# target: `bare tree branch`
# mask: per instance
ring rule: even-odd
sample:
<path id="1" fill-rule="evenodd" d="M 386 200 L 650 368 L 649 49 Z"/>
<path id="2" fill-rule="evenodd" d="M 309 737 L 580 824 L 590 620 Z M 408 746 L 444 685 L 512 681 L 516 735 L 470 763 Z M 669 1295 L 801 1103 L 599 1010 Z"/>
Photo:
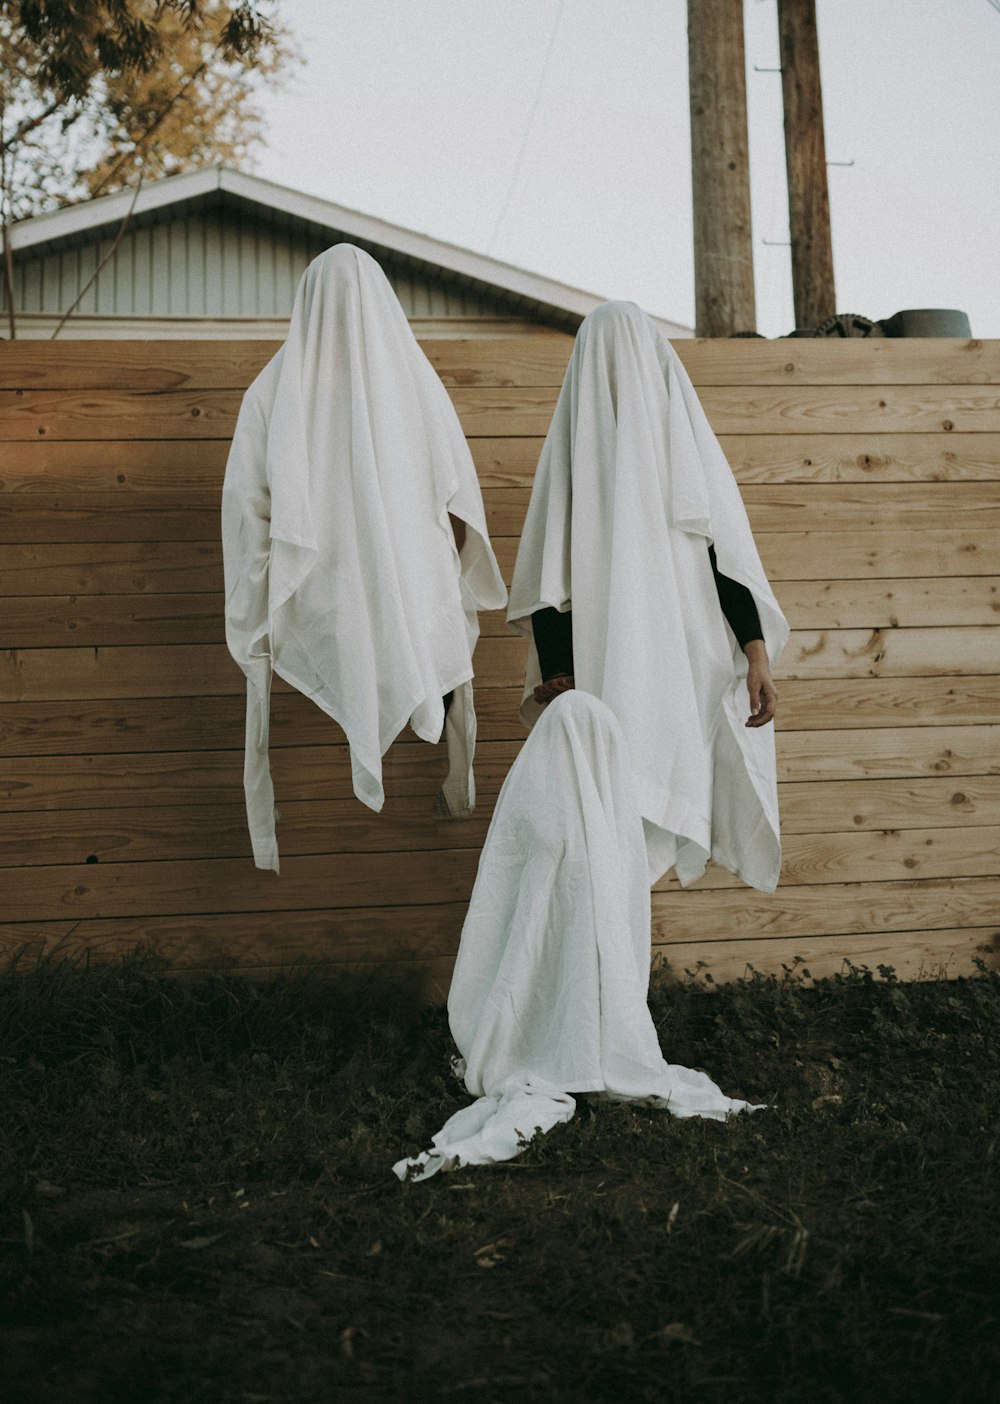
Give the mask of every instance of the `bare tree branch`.
<path id="1" fill-rule="evenodd" d="M 78 293 L 74 300 L 63 314 L 50 339 L 55 339 L 106 265 L 113 257 L 117 250 L 132 218 L 143 183 L 144 173 L 140 168 L 139 178 L 129 207 L 107 252 L 97 265 L 90 277 Z"/>
<path id="2" fill-rule="evenodd" d="M 136 158 L 176 104 L 202 75 L 221 46 L 221 40 L 213 49 L 209 56 L 190 74 L 141 135 L 129 152 L 124 153 L 112 166 L 92 192 L 92 198 L 119 173 L 126 163 Z M 128 210 L 123 218 L 112 244 L 72 303 L 63 314 L 50 339 L 56 338 L 100 273 L 116 252 L 132 218 L 143 183 L 144 173 L 141 169 L 139 178 Z"/>
<path id="3" fill-rule="evenodd" d="M 9 339 L 16 340 L 16 319 L 14 301 L 14 281 L 13 254 L 11 242 L 11 194 L 8 183 L 8 173 L 7 146 L 2 141 L 5 112 L 5 108 L 0 105 L 0 221 L 2 228 L 4 276 L 7 304 Z"/>
<path id="4" fill-rule="evenodd" d="M 54 99 L 47 107 L 32 117 L 24 120 L 12 133 L 9 137 L 5 137 L 0 143 L 0 147 L 5 154 L 27 135 L 43 123 L 58 110 L 62 104 L 58 99 Z"/>
<path id="5" fill-rule="evenodd" d="M 188 76 L 174 95 L 163 107 L 152 122 L 142 133 L 130 151 L 123 153 L 91 191 L 90 198 L 95 198 L 123 167 L 139 153 L 179 100 L 204 73 L 219 47 L 218 44 L 209 56 Z"/>

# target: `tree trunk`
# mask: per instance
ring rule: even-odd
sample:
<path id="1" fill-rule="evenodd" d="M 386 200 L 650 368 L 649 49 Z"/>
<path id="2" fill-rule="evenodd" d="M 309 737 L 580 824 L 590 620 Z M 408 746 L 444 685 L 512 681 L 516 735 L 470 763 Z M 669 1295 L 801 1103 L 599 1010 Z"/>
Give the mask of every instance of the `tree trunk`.
<path id="1" fill-rule="evenodd" d="M 742 0 L 688 0 L 689 89 L 691 110 L 696 312 L 696 333 L 700 336 L 725 336 L 735 332 L 753 332 L 756 324 L 750 196 Z"/>
<path id="2" fill-rule="evenodd" d="M 778 9 L 794 301 L 797 328 L 812 328 L 835 314 L 836 308 L 815 0 L 778 0 Z"/>

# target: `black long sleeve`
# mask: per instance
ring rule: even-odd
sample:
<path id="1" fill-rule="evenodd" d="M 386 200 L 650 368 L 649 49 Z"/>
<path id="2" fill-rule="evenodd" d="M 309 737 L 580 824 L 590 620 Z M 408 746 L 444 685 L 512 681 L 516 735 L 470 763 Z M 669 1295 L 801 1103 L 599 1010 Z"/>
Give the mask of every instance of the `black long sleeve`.
<path id="1" fill-rule="evenodd" d="M 544 607 L 532 614 L 532 628 L 543 681 L 562 675 L 573 675 L 572 611 L 561 612 L 552 607 Z M 709 545 L 708 553 L 721 609 L 742 649 L 750 640 L 763 638 L 759 615 L 752 593 L 743 585 L 722 574 L 718 569 L 714 546 Z"/>
<path id="2" fill-rule="evenodd" d="M 759 614 L 752 593 L 743 585 L 722 574 L 718 569 L 714 545 L 709 545 L 708 549 L 710 561 L 721 608 L 741 648 L 750 640 L 763 638 Z"/>
<path id="3" fill-rule="evenodd" d="M 561 612 L 552 607 L 542 607 L 531 616 L 533 634 L 540 665 L 543 681 L 547 681 L 556 676 L 573 674 L 572 612 Z"/>

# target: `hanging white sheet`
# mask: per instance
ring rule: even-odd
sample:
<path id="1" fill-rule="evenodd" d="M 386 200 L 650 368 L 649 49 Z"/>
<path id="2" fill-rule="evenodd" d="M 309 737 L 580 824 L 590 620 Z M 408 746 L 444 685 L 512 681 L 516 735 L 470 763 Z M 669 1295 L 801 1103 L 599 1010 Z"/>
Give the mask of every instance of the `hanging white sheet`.
<path id="1" fill-rule="evenodd" d="M 772 668 L 788 637 L 788 625 L 766 580 L 735 479 L 680 360 L 648 316 L 633 303 L 611 302 L 588 314 L 579 332 L 538 467 L 511 586 L 508 621 L 531 640 L 531 614 L 544 605 L 572 611 L 575 686 L 604 700 L 620 721 L 630 750 L 646 838 L 650 884 L 673 866 L 684 886 L 701 876 L 709 857 L 762 891 L 774 891 L 781 866 L 773 726 L 748 728 L 747 662 L 721 612 L 706 545 L 714 541 L 719 571 L 747 587 L 754 595 Z M 531 726 L 540 710 L 531 693 L 541 677 L 532 641 L 520 715 Z"/>
<path id="2" fill-rule="evenodd" d="M 248 389 L 239 416 L 225 475 L 222 510 L 227 644 L 248 679 L 244 788 L 256 866 L 278 870 L 274 796 L 268 761 L 269 696 L 272 672 L 309 697 L 344 729 L 350 748 L 354 793 L 375 811 L 384 803 L 381 758 L 407 722 L 421 739 L 436 743 L 444 726 L 443 694 L 455 692 L 447 723 L 450 769 L 438 803 L 447 814 L 467 813 L 474 803 L 472 760 L 475 737 L 472 654 L 478 634 L 477 610 L 502 608 L 506 594 L 489 540 L 478 479 L 465 439 L 446 391 L 418 345 L 384 272 L 368 254 L 342 243 L 314 259 L 299 284 L 286 343 Z M 461 554 L 456 549 L 448 514 L 467 524 Z"/>
<path id="3" fill-rule="evenodd" d="M 651 943 L 649 894 L 643 828 L 625 740 L 617 720 L 601 701 L 581 691 L 569 691 L 548 705 L 505 780 L 482 854 L 448 1000 L 451 1031 L 462 1058 L 465 1086 L 478 1100 L 457 1112 L 434 1138 L 431 1150 L 393 1166 L 398 1177 L 426 1178 L 439 1170 L 512 1159 L 534 1135 L 573 1117 L 573 1093 L 588 1092 L 655 1105 L 677 1115 L 721 1119 L 750 1105 L 725 1096 L 706 1073 L 665 1062 L 647 1003 Z"/>

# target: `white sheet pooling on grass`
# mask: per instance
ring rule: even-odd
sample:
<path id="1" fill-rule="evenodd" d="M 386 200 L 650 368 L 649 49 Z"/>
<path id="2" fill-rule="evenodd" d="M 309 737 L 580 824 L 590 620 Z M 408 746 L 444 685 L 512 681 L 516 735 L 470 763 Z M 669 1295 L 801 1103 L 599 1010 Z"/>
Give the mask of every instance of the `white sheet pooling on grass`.
<path id="1" fill-rule="evenodd" d="M 511 586 L 508 620 L 531 640 L 531 614 L 543 606 L 572 611 L 575 685 L 607 702 L 621 724 L 632 754 L 639 804 L 645 822 L 650 884 L 673 866 L 684 886 L 701 876 L 709 857 L 763 891 L 774 891 L 781 866 L 773 725 L 748 729 L 747 660 L 724 620 L 706 547 L 714 541 L 719 571 L 753 592 L 772 668 L 788 638 L 788 626 L 765 577 L 735 479 L 678 356 L 645 313 L 633 303 L 613 302 L 590 313 L 580 328 L 537 471 Z M 532 640 L 521 715 L 530 726 L 540 713 L 531 693 L 541 678 Z"/>
<path id="2" fill-rule="evenodd" d="M 533 1136 L 573 1117 L 573 1093 L 587 1092 L 650 1103 L 678 1115 L 723 1118 L 749 1104 L 726 1097 L 705 1073 L 664 1061 L 647 1003 L 651 943 L 649 890 L 643 827 L 622 729 L 606 705 L 581 691 L 569 691 L 547 706 L 505 780 L 481 857 L 448 1002 L 451 1030 L 464 1063 L 465 1086 L 479 1099 L 454 1115 L 433 1139 L 431 1150 L 393 1166 L 398 1177 L 424 1179 L 440 1170 L 512 1159 Z"/>
<path id="3" fill-rule="evenodd" d="M 373 258 L 349 244 L 339 244 L 313 260 L 298 286 L 287 341 L 249 388 L 243 401 L 226 470 L 222 509 L 227 644 L 248 679 L 244 790 L 256 866 L 278 870 L 274 799 L 268 760 L 269 696 L 272 670 L 312 700 L 342 726 L 350 747 L 354 793 L 376 812 L 384 803 L 381 758 L 407 722 L 421 739 L 438 742 L 444 725 L 443 694 L 456 692 L 448 717 L 449 772 L 438 805 L 451 815 L 469 811 L 475 802 L 471 763 L 476 733 L 471 684 L 479 608 L 502 608 L 507 596 L 489 540 L 479 484 L 469 450 L 447 393 L 416 341 L 390 284 Z M 461 555 L 456 549 L 448 513 L 467 523 Z"/>

